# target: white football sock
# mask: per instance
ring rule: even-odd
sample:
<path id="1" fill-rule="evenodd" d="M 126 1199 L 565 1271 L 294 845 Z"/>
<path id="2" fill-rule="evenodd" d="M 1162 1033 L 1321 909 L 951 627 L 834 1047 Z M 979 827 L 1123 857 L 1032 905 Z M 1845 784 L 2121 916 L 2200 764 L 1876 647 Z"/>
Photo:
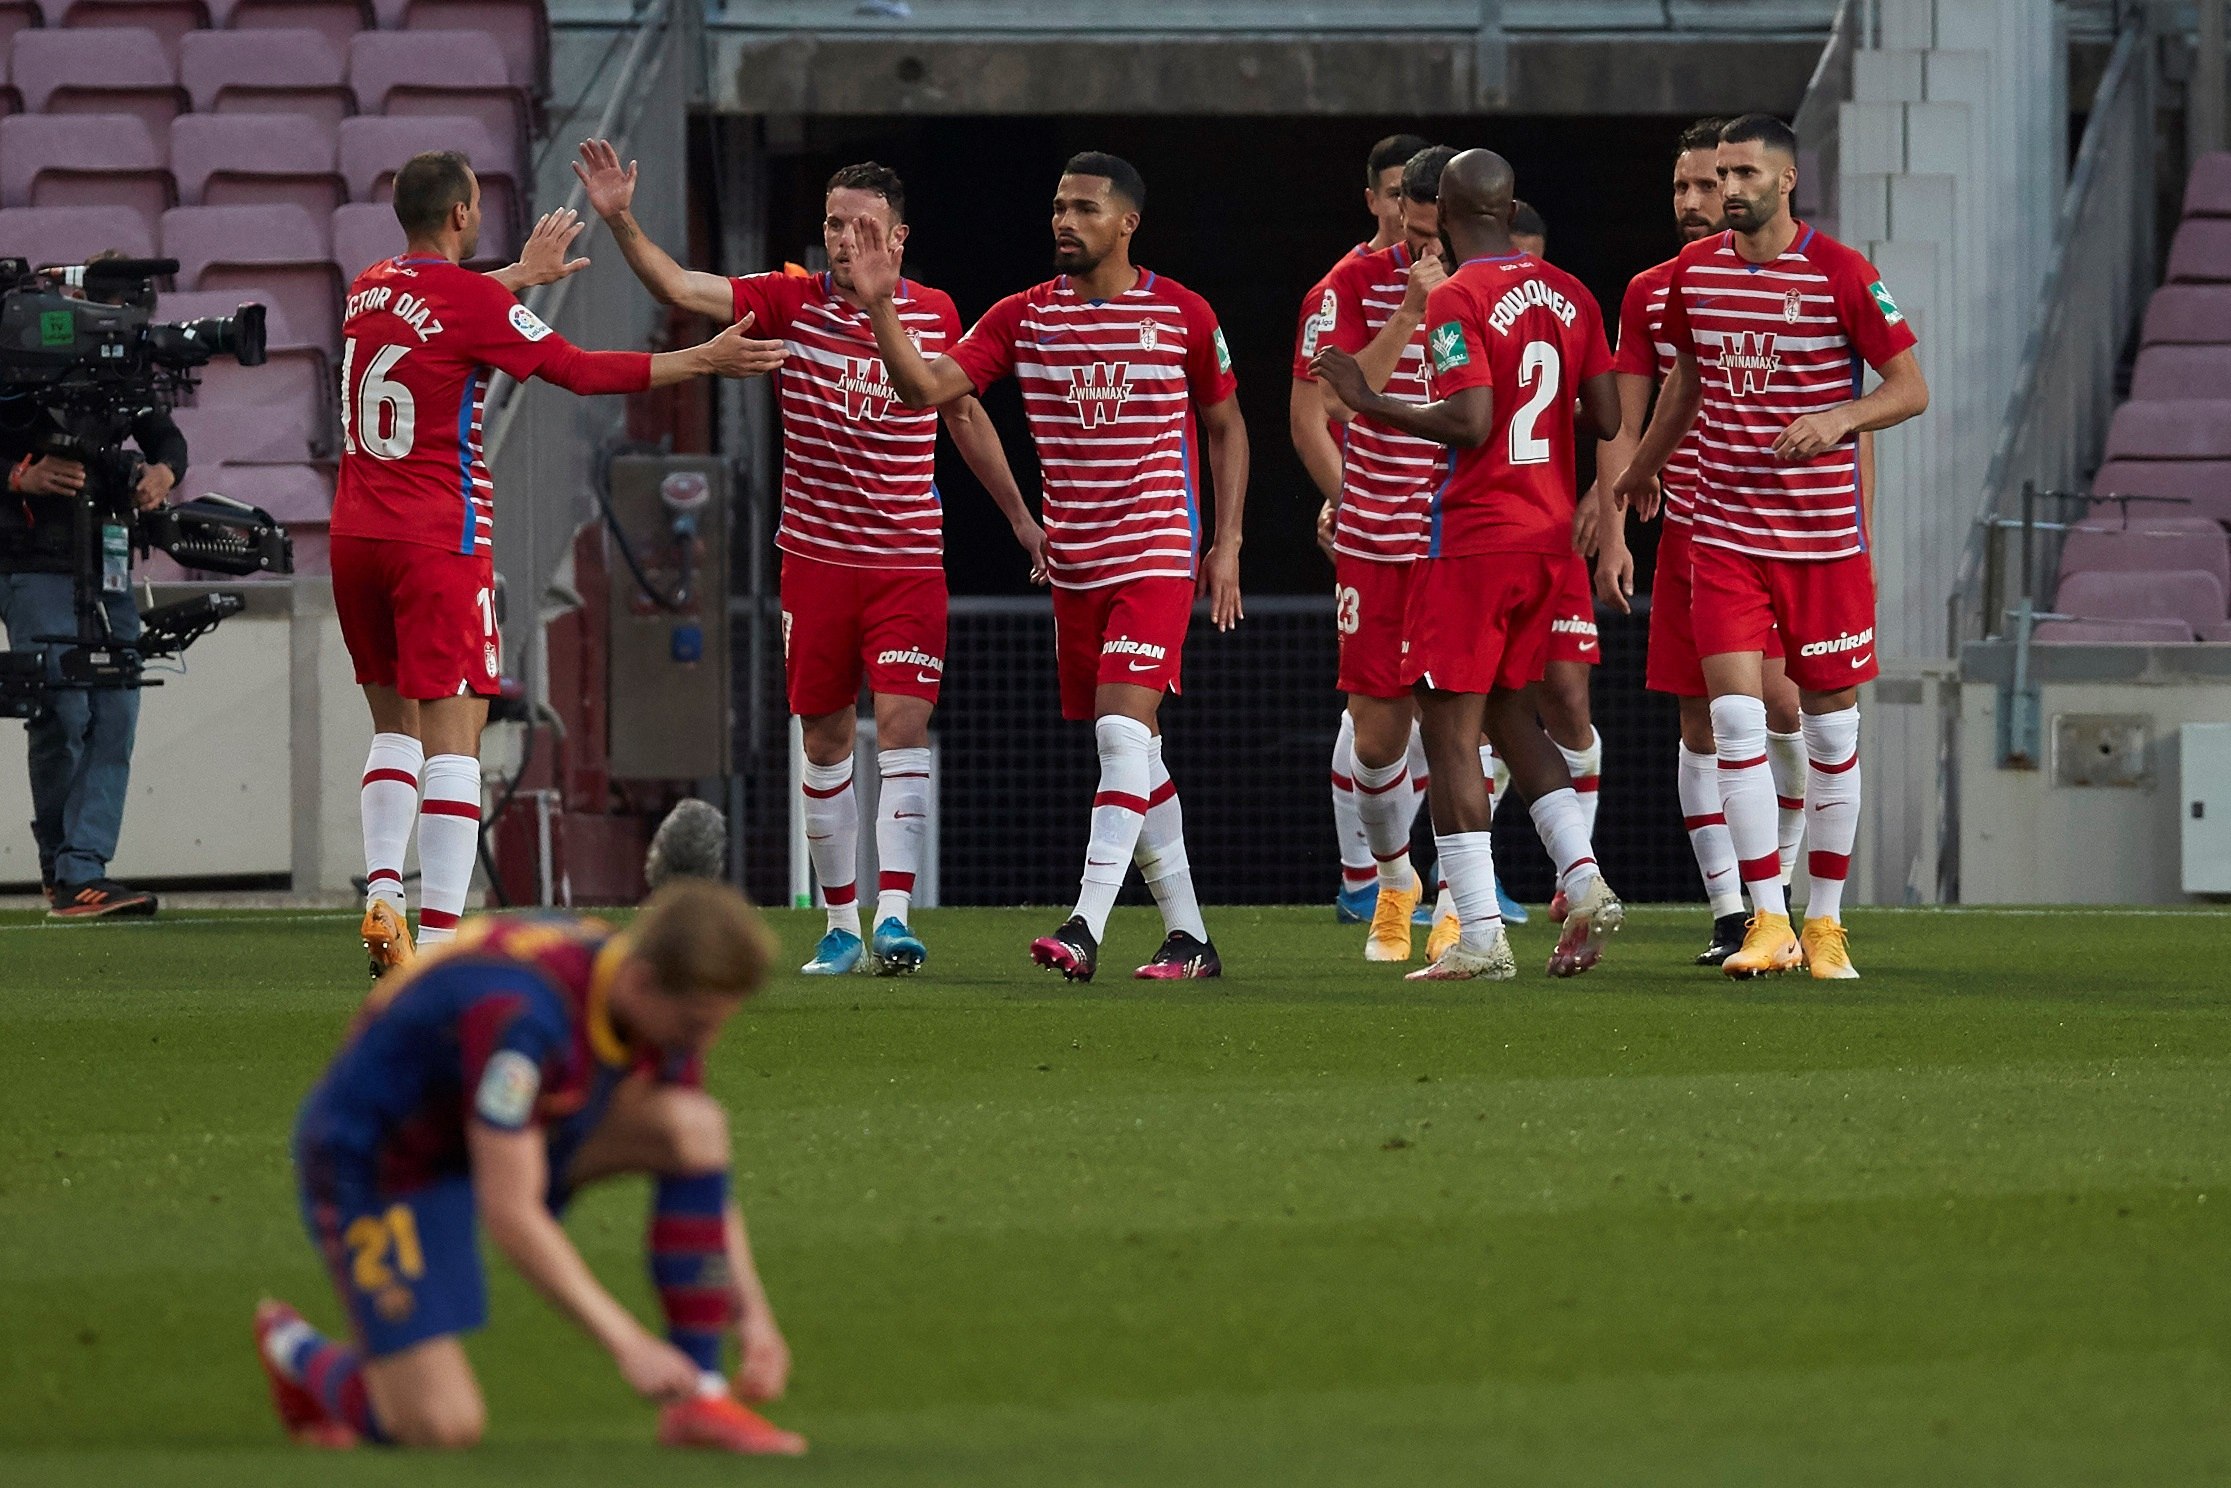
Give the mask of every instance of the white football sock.
<path id="1" fill-rule="evenodd" d="M 1439 859 L 1460 926 L 1460 946 L 1469 951 L 1484 952 L 1490 949 L 1503 926 L 1496 897 L 1491 833 L 1483 831 L 1436 836 Z"/>
<path id="2" fill-rule="evenodd" d="M 1337 840 L 1342 869 L 1343 892 L 1353 892 L 1373 882 L 1376 870 L 1361 816 L 1353 780 L 1355 768 L 1353 753 L 1354 726 L 1352 717 L 1343 708 L 1333 750 L 1330 777 Z"/>
<path id="3" fill-rule="evenodd" d="M 930 753 L 927 747 L 879 750 L 878 758 L 880 781 L 877 827 L 878 893 L 875 924 L 893 917 L 906 924 L 924 854 L 927 829 Z"/>
<path id="4" fill-rule="evenodd" d="M 1597 817 L 1599 788 L 1603 747 L 1600 734 L 1592 726 L 1590 740 L 1586 748 L 1576 751 L 1558 747 L 1566 765 L 1573 787 L 1579 797 L 1586 831 L 1592 836 Z"/>
<path id="5" fill-rule="evenodd" d="M 1376 866 L 1378 885 L 1382 891 L 1405 892 L 1412 887 L 1416 875 L 1409 856 L 1410 829 L 1415 815 L 1415 795 L 1408 787 L 1408 767 L 1405 759 L 1386 766 L 1357 765 L 1354 777 L 1359 808 Z"/>
<path id="6" fill-rule="evenodd" d="M 1185 933 L 1206 944 L 1208 937 L 1195 892 L 1184 840 L 1182 806 L 1163 759 L 1161 736 L 1153 736 L 1148 753 L 1148 806 L 1141 823 L 1134 858 L 1161 912 L 1167 933 Z"/>
<path id="7" fill-rule="evenodd" d="M 1791 882 L 1806 827 L 1807 755 L 1805 736 L 1801 728 L 1800 732 L 1786 734 L 1769 732 L 1767 736 L 1767 753 L 1777 795 L 1780 877 L 1785 887 Z"/>
<path id="8" fill-rule="evenodd" d="M 408 914 L 402 869 L 412 827 L 418 814 L 419 784 L 425 754 L 419 740 L 403 733 L 376 733 L 370 747 L 361 784 L 360 811 L 364 841 L 367 883 L 366 894 L 367 909 L 375 901 L 385 901 L 400 914 Z"/>
<path id="9" fill-rule="evenodd" d="M 1840 909 L 1856 835 L 1861 793 L 1859 754 L 1860 711 L 1855 707 L 1825 714 L 1803 716 L 1802 731 L 1811 768 L 1806 794 L 1806 824 L 1811 846 L 1806 862 L 1811 885 L 1806 917 L 1840 921 Z"/>
<path id="10" fill-rule="evenodd" d="M 466 904 L 476 862 L 481 804 L 481 782 L 479 761 L 472 756 L 445 754 L 429 757 L 423 766 L 418 848 L 421 877 L 419 944 L 438 944 L 451 938 Z"/>
<path id="11" fill-rule="evenodd" d="M 1742 912 L 1744 902 L 1739 873 L 1720 794 L 1716 756 L 1696 753 L 1681 744 L 1679 748 L 1678 793 L 1685 826 L 1715 919 Z"/>
<path id="12" fill-rule="evenodd" d="M 1137 848 L 1151 790 L 1149 761 L 1154 737 L 1143 723 L 1117 714 L 1097 718 L 1094 729 L 1102 768 L 1091 814 L 1091 834 L 1075 914 L 1084 918 L 1096 941 L 1104 937 L 1106 922 Z"/>
<path id="13" fill-rule="evenodd" d="M 823 766 L 809 761 L 804 764 L 801 787 L 809 854 L 826 905 L 826 928 L 858 935 L 861 929 L 857 893 L 859 815 L 852 756 Z"/>
<path id="14" fill-rule="evenodd" d="M 1723 810 L 1742 880 L 1758 913 L 1786 914 L 1786 899 L 1781 886 L 1774 785 L 1767 759 L 1765 705 L 1759 698 L 1731 695 L 1712 700 L 1711 716 L 1716 745 L 1717 775 Z"/>
<path id="15" fill-rule="evenodd" d="M 1576 790 L 1562 789 L 1547 793 L 1530 804 L 1530 814 L 1557 875 L 1558 889 L 1570 900 L 1577 900 L 1600 873 L 1593 851 L 1587 824 L 1588 813 Z"/>

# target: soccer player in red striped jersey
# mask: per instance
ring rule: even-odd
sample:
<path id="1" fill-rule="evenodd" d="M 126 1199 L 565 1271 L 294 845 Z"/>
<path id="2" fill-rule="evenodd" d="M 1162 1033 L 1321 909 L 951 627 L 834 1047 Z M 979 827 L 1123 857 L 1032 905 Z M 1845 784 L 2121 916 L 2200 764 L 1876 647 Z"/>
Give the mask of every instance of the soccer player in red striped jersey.
<path id="1" fill-rule="evenodd" d="M 412 157 L 396 175 L 392 205 L 408 239 L 405 253 L 364 270 L 346 298 L 341 369 L 342 457 L 330 531 L 334 598 L 341 630 L 372 711 L 375 735 L 361 785 L 369 899 L 361 932 L 376 975 L 411 958 L 400 866 L 415 815 L 421 872 L 420 941 L 446 941 L 464 907 L 477 854 L 481 794 L 478 743 L 500 672 L 492 551 L 494 490 L 481 453 L 481 404 L 492 370 L 522 381 L 535 376 L 581 395 L 632 392 L 706 375 L 752 376 L 781 365 L 781 343 L 747 339 L 737 324 L 697 347 L 666 353 L 585 351 L 570 345 L 513 298 L 514 287 L 576 271 L 588 261 L 552 262 L 534 277 L 512 269 L 499 278 L 460 267 L 479 248 L 480 187 L 464 155 L 435 151 Z M 547 218 L 539 232 L 556 261 L 579 228 Z"/>
<path id="2" fill-rule="evenodd" d="M 1699 431 L 1693 427 L 1660 473 L 1657 509 L 1663 519 L 1651 592 L 1647 686 L 1676 697 L 1680 723 L 1677 784 L 1684 822 L 1714 916 L 1712 933 L 1696 964 L 1716 967 L 1741 947 L 1746 919 L 1740 877 L 1720 800 L 1708 701 L 1694 640 L 1689 581 Z M 1599 484 L 1609 489 L 1640 439 L 1655 387 L 1671 371 L 1676 351 L 1660 334 L 1675 258 L 1634 275 L 1623 300 L 1614 366 L 1621 401 L 1622 431 L 1599 449 Z M 1768 751 L 1779 804 L 1780 857 L 1786 882 L 1802 832 L 1805 759 L 1796 687 L 1787 677 L 1776 636 L 1764 657 L 1763 685 L 1768 714 Z M 1673 174 L 1673 208 L 1677 233 L 1685 244 L 1725 231 L 1716 163 L 1721 117 L 1694 122 L 1678 139 Z M 1626 613 L 1632 588 L 1632 557 L 1615 537 L 1622 524 L 1613 520 L 1598 565 L 1598 598 Z"/>
<path id="3" fill-rule="evenodd" d="M 1299 313 L 1289 399 L 1289 434 L 1296 453 L 1323 500 L 1317 519 L 1318 542 L 1328 559 L 1334 559 L 1333 520 L 1342 482 L 1344 408 L 1330 419 L 1308 364 L 1335 315 L 1338 302 L 1325 299 L 1327 281 L 1349 263 L 1388 248 L 1404 236 L 1405 209 L 1402 185 L 1405 165 L 1428 142 L 1413 134 L 1397 134 L 1378 141 L 1367 158 L 1365 205 L 1376 221 L 1374 237 L 1351 248 L 1303 298 Z M 1340 923 L 1360 923 L 1372 917 L 1377 896 L 1378 872 L 1359 811 L 1354 782 L 1353 721 L 1344 708 L 1336 735 L 1330 773 L 1337 842 L 1342 865 L 1342 886 L 1334 904 Z M 1415 774 L 1423 774 L 1422 751 L 1414 758 Z"/>
<path id="4" fill-rule="evenodd" d="M 924 853 L 929 799 L 929 728 L 945 665 L 948 599 L 942 560 L 942 499 L 933 481 L 939 421 L 1006 516 L 1037 581 L 1044 582 L 1044 534 L 1027 509 L 992 424 L 972 393 L 918 411 L 901 403 L 889 383 L 853 272 L 856 218 L 873 215 L 900 257 L 909 234 L 902 181 L 895 172 L 872 161 L 839 169 L 826 187 L 822 231 L 830 268 L 815 276 L 765 272 L 733 279 L 684 269 L 643 233 L 630 212 L 637 175 L 604 140 L 584 142 L 575 169 L 639 278 L 660 302 L 727 319 L 751 314 L 760 330 L 783 338 L 790 353 L 778 381 L 782 435 L 781 606 L 789 704 L 801 721 L 806 762 L 801 790 L 809 850 L 827 911 L 827 929 L 804 973 L 841 976 L 865 963 L 881 976 L 912 973 L 928 952 L 908 920 Z M 853 781 L 857 699 L 864 679 L 872 698 L 878 742 L 877 899 L 870 938 L 863 940 L 856 882 L 860 817 Z M 905 335 L 928 354 L 942 354 L 961 337 L 958 314 L 946 293 L 902 276 L 892 296 Z"/>
<path id="5" fill-rule="evenodd" d="M 1575 975 L 1592 967 L 1625 913 L 1596 864 L 1585 818 L 1561 756 L 1540 725 L 1538 689 L 1568 562 L 1591 528 L 1576 513 L 1573 407 L 1600 436 L 1616 429 L 1616 400 L 1599 311 L 1577 279 L 1513 248 L 1509 233 L 1514 181 L 1509 163 L 1489 151 L 1472 149 L 1451 160 L 1439 180 L 1440 230 L 1457 270 L 1427 298 L 1430 403 L 1415 404 L 1372 390 L 1355 360 L 1336 348 L 1320 352 L 1315 371 L 1356 412 L 1449 447 L 1448 472 L 1431 501 L 1427 556 L 1407 595 L 1401 674 L 1420 698 L 1438 845 L 1460 924 L 1460 938 L 1414 980 L 1508 979 L 1516 973 L 1496 905 L 1487 788 L 1476 746 L 1484 729 L 1524 792 L 1569 904 L 1566 922 L 1548 969 L 1553 976 Z"/>
<path id="6" fill-rule="evenodd" d="M 1074 980 L 1091 979 L 1109 912 L 1131 863 L 1136 861 L 1162 912 L 1167 936 L 1141 979 L 1216 977 L 1221 969 L 1196 902 L 1183 839 L 1181 809 L 1164 760 L 1157 714 L 1163 693 L 1178 690 L 1182 649 L 1197 588 L 1208 594 L 1213 622 L 1225 630 L 1242 617 L 1238 564 L 1249 453 L 1227 349 L 1214 314 L 1201 297 L 1129 259 L 1146 189 L 1134 166 L 1112 155 L 1089 151 L 1071 158 L 1057 185 L 1051 216 L 1059 278 L 999 301 L 952 351 L 930 361 L 910 343 L 894 297 L 899 267 L 880 223 L 863 217 L 854 273 L 895 387 L 910 407 L 933 406 L 1015 375 L 1040 458 L 1063 716 L 1094 721 L 1101 766 L 1080 897 L 1074 915 L 1031 947 L 1034 959 Z M 1216 500 L 1215 541 L 1199 557 L 1196 414 L 1206 432 Z"/>
<path id="7" fill-rule="evenodd" d="M 1615 490 L 1626 501 L 1644 493 L 1704 407 L 1691 577 L 1695 639 L 1708 692 L 1724 813 L 1754 912 L 1743 947 L 1721 965 L 1733 977 L 1807 966 L 1818 979 L 1856 977 L 1839 913 L 1859 807 L 1857 686 L 1875 676 L 1875 583 L 1867 547 L 1859 442 L 1862 432 L 1891 427 L 1923 412 L 1929 399 L 1913 332 L 1871 263 L 1791 215 L 1798 140 L 1785 123 L 1754 113 L 1723 127 L 1715 161 L 1729 231 L 1689 245 L 1676 260 L 1662 330 L 1677 358 L 1656 415 Z M 1762 659 L 1777 632 L 1800 696 L 1807 757 L 1806 828 L 1811 893 L 1802 938 L 1792 932 L 1775 849 L 1774 785 L 1767 761 Z M 1875 391 L 1862 393 L 1862 360 L 1882 376 Z"/>

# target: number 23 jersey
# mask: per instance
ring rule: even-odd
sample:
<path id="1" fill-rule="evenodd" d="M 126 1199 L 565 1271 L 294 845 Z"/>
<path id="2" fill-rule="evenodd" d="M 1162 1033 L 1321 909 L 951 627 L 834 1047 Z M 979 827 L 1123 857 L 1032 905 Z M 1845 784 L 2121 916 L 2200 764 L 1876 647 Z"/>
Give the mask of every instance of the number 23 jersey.
<path id="1" fill-rule="evenodd" d="M 1600 307 L 1576 278 L 1528 254 L 1468 260 L 1429 296 L 1426 316 L 1429 387 L 1436 401 L 1468 388 L 1488 387 L 1494 404 L 1490 436 L 1476 448 L 1448 450 L 1449 468 L 1432 501 L 1428 556 L 1453 556 L 1494 552 L 1570 554 L 1576 497 L 1574 401 L 1581 383 L 1611 370 Z"/>

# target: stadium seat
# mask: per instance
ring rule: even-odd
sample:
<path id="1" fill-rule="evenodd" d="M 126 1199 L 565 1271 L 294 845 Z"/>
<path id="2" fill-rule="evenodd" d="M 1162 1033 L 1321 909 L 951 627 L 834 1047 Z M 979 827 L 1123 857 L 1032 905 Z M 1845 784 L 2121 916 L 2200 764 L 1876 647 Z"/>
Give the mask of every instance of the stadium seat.
<path id="1" fill-rule="evenodd" d="M 152 226 L 176 200 L 176 191 L 160 145 L 141 119 L 132 115 L 23 115 L 0 119 L 0 205 L 55 207 L 111 205 L 132 208 Z"/>
<path id="2" fill-rule="evenodd" d="M 196 467 L 229 464 L 302 464 L 310 458 L 309 446 L 301 431 L 291 425 L 277 427 L 264 409 L 252 407 L 195 407 L 179 407 L 173 417 L 187 441 L 190 457 Z"/>
<path id="3" fill-rule="evenodd" d="M 383 203 L 354 203 L 340 208 L 331 216 L 335 260 L 345 281 L 350 281 L 374 264 L 401 254 L 406 246 L 406 237 L 390 205 Z"/>
<path id="4" fill-rule="evenodd" d="M 139 28 L 33 29 L 17 34 L 11 50 L 11 76 L 28 113 L 135 114 L 146 122 L 151 132 L 161 137 L 186 104 L 186 96 L 177 85 L 177 64 L 154 33 Z"/>
<path id="5" fill-rule="evenodd" d="M 2166 285 L 2155 291 L 2146 309 L 2141 342 L 2145 347 L 2160 344 L 2231 344 L 2231 286 L 2199 285 Z"/>
<path id="6" fill-rule="evenodd" d="M 467 154 L 482 185 L 484 222 L 507 241 L 517 241 L 524 229 L 519 165 L 510 140 L 492 138 L 479 120 L 464 116 L 393 116 L 365 115 L 345 121 L 339 132 L 339 166 L 353 201 L 385 203 L 391 199 L 393 174 L 410 156 L 429 150 L 456 149 Z"/>
<path id="7" fill-rule="evenodd" d="M 2178 620 L 2068 620 L 2039 622 L 2032 632 L 2033 643 L 2043 645 L 2068 644 L 2184 644 L 2194 641 L 2192 629 Z"/>
<path id="8" fill-rule="evenodd" d="M 0 56 L 4 56 L 11 47 L 14 37 L 21 31 L 42 25 L 41 9 L 35 0 L 0 0 Z"/>
<path id="9" fill-rule="evenodd" d="M 307 464 L 226 464 L 201 468 L 199 480 L 195 469 L 189 469 L 188 485 L 191 495 L 220 494 L 262 509 L 283 524 L 293 542 L 296 575 L 329 573 L 329 531 L 334 485 L 328 472 Z"/>
<path id="10" fill-rule="evenodd" d="M 2077 618 L 2106 620 L 2165 619 L 2178 621 L 2194 632 L 2226 621 L 2226 586 L 2215 574 L 2194 568 L 2142 572 L 2088 571 L 2066 575 L 2060 582 L 2053 603 L 2054 609 Z"/>
<path id="11" fill-rule="evenodd" d="M 2195 570 L 2210 573 L 2227 592 L 2231 592 L 2231 544 L 2220 527 L 2205 535 L 2188 530 L 2099 528 L 2086 523 L 2066 536 L 2058 570 L 2063 579 L 2084 572 L 2114 572 L 2157 573 L 2180 570 Z"/>
<path id="12" fill-rule="evenodd" d="M 58 208 L 43 207 L 0 209 L 0 239 L 9 255 L 26 258 L 34 265 L 79 263 L 98 252 L 116 249 L 131 257 L 153 257 L 156 239 L 147 222 L 130 207 L 94 206 Z"/>
<path id="13" fill-rule="evenodd" d="M 2133 515 L 2142 510 L 2209 518 L 2219 522 L 2231 522 L 2231 460 L 2115 460 L 2103 465 L 2092 480 L 2093 495 L 2125 494 L 2164 497 L 2185 504 L 2177 505 L 2149 503 L 2132 505 Z"/>
<path id="14" fill-rule="evenodd" d="M 2218 151 L 2201 156 L 2188 177 L 2183 213 L 2187 217 L 2231 217 L 2231 151 Z"/>
<path id="15" fill-rule="evenodd" d="M 2170 249 L 2166 279 L 2173 283 L 2231 283 L 2231 220 L 2196 217 L 2185 220 L 2178 228 Z"/>
<path id="16" fill-rule="evenodd" d="M 186 37 L 181 50 L 180 77 L 196 111 L 222 113 L 267 112 L 316 116 L 330 131 L 357 109 L 354 94 L 346 84 L 345 49 L 337 50 L 321 33 L 305 30 L 252 30 L 239 32 L 202 32 Z"/>
<path id="17" fill-rule="evenodd" d="M 214 26 L 227 30 L 272 29 L 308 29 L 322 34 L 337 52 L 345 53 L 352 36 L 377 24 L 366 0 L 211 0 Z"/>
<path id="18" fill-rule="evenodd" d="M 183 36 L 210 26 L 210 14 L 204 0 L 42 0 L 47 26 L 74 28 L 142 27 L 156 35 L 175 62 Z"/>
<path id="19" fill-rule="evenodd" d="M 2126 512 L 2121 503 L 2094 508 L 2093 514 L 2076 523 L 2069 531 L 2076 533 L 2137 533 L 2197 535 L 2202 538 L 2213 539 L 2225 536 L 2222 524 L 2210 518 L 2191 515 L 2180 508 L 2159 506 L 2149 503 L 2132 503 Z"/>
<path id="20" fill-rule="evenodd" d="M 178 207 L 165 214 L 162 223 L 163 252 L 181 263 L 176 282 L 183 288 L 210 290 L 254 283 L 272 292 L 290 327 L 314 344 L 330 349 L 338 347 L 340 284 L 335 277 L 328 221 L 292 204 L 276 205 Z"/>
<path id="21" fill-rule="evenodd" d="M 480 120 L 490 136 L 511 142 L 515 158 L 525 159 L 529 112 L 525 93 L 511 82 L 508 66 L 493 40 L 472 32 L 426 33 L 366 32 L 350 42 L 349 77 L 362 111 L 398 115 L 466 115 Z"/>
<path id="22" fill-rule="evenodd" d="M 2136 361 L 2129 395 L 2134 400 L 2231 399 L 2231 345 L 2162 345 L 2143 348 Z"/>
<path id="23" fill-rule="evenodd" d="M 412 31 L 443 30 L 475 31 L 490 36 L 504 56 L 512 83 L 539 96 L 547 95 L 549 85 L 549 35 L 547 13 L 540 0 L 373 0 L 383 28 Z"/>
<path id="24" fill-rule="evenodd" d="M 334 133 L 322 121 L 309 115 L 251 114 L 190 114 L 176 121 L 171 134 L 172 167 L 181 197 L 188 204 L 214 205 L 299 204 L 315 216 L 327 216 L 345 197 L 345 186 L 337 170 Z"/>
<path id="25" fill-rule="evenodd" d="M 155 314 L 166 321 L 232 315 L 243 301 L 265 304 L 268 361 L 261 367 L 245 368 L 228 359 L 217 359 L 199 371 L 201 385 L 192 407 L 201 410 L 248 410 L 265 424 L 269 442 L 321 456 L 332 453 L 335 398 L 332 362 L 324 343 L 313 344 L 291 327 L 276 293 L 252 283 L 217 290 L 169 292 L 159 296 Z"/>
<path id="26" fill-rule="evenodd" d="M 2175 460 L 2231 459 L 2231 401 L 2171 401 L 2128 402 L 2116 410 L 2109 428 L 2105 455 L 2108 460 L 2125 459 Z"/>

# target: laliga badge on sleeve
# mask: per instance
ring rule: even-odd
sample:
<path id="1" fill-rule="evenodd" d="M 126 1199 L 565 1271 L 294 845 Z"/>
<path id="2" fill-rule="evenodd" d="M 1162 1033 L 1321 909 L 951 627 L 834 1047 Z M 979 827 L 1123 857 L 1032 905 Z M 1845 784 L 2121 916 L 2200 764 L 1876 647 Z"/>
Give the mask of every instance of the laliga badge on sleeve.
<path id="1" fill-rule="evenodd" d="M 475 1112 L 485 1121 L 500 1128 L 517 1129 L 526 1125 L 539 1090 L 540 1073 L 533 1061 L 517 1050 L 503 1049 L 493 1054 L 485 1066 L 475 1097 Z"/>
<path id="2" fill-rule="evenodd" d="M 536 342 L 550 335 L 552 330 L 531 311 L 521 304 L 513 304 L 509 310 L 508 319 L 513 329 L 529 342 Z"/>

